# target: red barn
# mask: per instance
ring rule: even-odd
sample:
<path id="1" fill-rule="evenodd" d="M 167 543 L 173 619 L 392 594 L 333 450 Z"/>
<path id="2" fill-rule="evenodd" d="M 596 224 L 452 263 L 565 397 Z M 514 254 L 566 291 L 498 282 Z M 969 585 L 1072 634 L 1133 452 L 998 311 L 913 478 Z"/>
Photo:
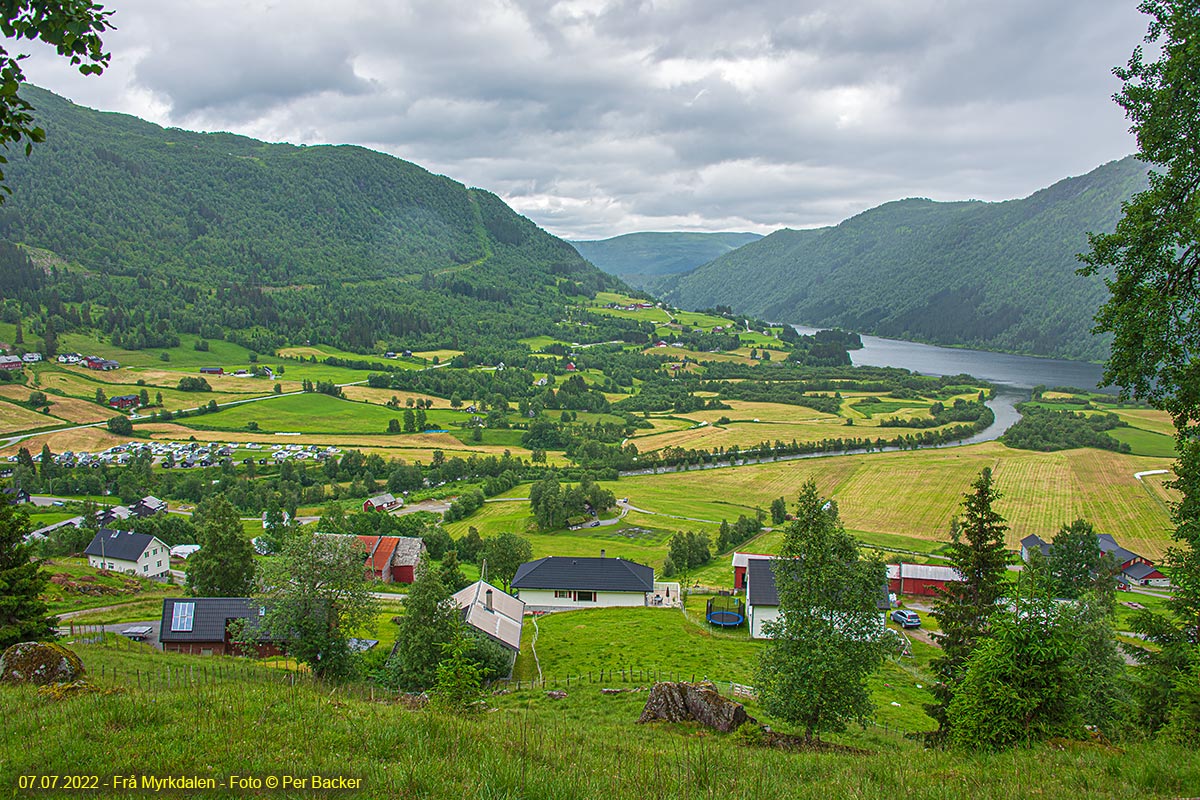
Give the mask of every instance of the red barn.
<path id="1" fill-rule="evenodd" d="M 946 566 L 901 563 L 888 565 L 888 590 L 893 593 L 905 595 L 933 596 L 948 583 L 961 581 L 961 576 L 956 569 Z"/>
<path id="2" fill-rule="evenodd" d="M 373 536 L 357 536 L 366 551 L 365 573 L 367 578 L 387 583 L 400 583 L 411 584 L 415 579 L 415 569 L 425 548 L 424 542 L 418 537 Z"/>
<path id="3" fill-rule="evenodd" d="M 732 559 L 732 563 L 734 571 L 734 591 L 743 591 L 746 587 L 746 576 L 748 565 L 750 560 L 759 559 L 769 559 L 774 556 L 758 554 L 734 552 Z"/>
<path id="4" fill-rule="evenodd" d="M 402 502 L 389 493 L 375 496 L 363 502 L 363 512 L 376 511 L 390 511 L 402 505 Z"/>

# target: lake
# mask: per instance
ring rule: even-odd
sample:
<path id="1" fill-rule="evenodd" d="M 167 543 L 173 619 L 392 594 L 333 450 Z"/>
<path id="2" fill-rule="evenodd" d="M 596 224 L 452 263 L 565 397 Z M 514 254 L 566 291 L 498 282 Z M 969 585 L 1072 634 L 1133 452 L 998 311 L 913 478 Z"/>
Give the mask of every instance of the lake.
<path id="1" fill-rule="evenodd" d="M 964 373 L 998 385 L 1020 390 L 1029 390 L 1036 386 L 1069 386 L 1095 390 L 1103 380 L 1103 368 L 1097 364 L 1066 360 L 1041 358 L 967 349 L 945 347 L 862 335 L 863 348 L 850 353 L 854 365 L 896 367 L 927 375 L 952 375 Z M 804 326 L 792 325 L 800 334 L 814 334 L 818 329 Z M 1115 387 L 1108 387 L 1108 391 L 1115 391 Z"/>

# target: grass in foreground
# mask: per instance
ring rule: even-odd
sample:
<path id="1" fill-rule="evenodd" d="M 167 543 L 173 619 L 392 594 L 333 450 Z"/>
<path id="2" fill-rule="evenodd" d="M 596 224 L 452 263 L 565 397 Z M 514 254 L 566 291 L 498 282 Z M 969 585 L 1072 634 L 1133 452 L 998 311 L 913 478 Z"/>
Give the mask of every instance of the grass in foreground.
<path id="1" fill-rule="evenodd" d="M 309 686 L 307 679 L 227 659 L 154 654 L 142 645 L 122 648 L 75 646 L 99 685 L 124 688 L 121 694 L 83 696 L 61 701 L 38 697 L 31 687 L 0 686 L 0 785 L 17 793 L 18 776 L 66 773 L 111 779 L 113 775 L 199 775 L 226 779 L 231 775 L 355 776 L 364 781 L 360 790 L 337 794 L 342 797 L 525 798 L 532 800 L 574 798 L 807 798 L 849 797 L 982 798 L 1179 797 L 1200 786 L 1200 768 L 1190 750 L 1159 744 L 1135 744 L 1122 751 L 1079 743 L 979 755 L 924 750 L 912 741 L 874 729 L 832 738 L 872 751 L 869 755 L 790 753 L 740 747 L 734 739 L 689 725 L 636 725 L 645 694 L 600 695 L 596 685 L 572 686 L 564 700 L 551 700 L 540 689 L 489 698 L 490 712 L 464 718 L 428 710 L 412 712 L 390 702 L 371 702 L 364 693 Z M 208 792 L 164 791 L 155 796 L 231 798 L 257 794 L 228 788 Z M 326 792 L 261 792 L 261 796 L 288 797 L 329 796 Z M 144 793 L 103 789 L 97 797 L 141 797 Z"/>

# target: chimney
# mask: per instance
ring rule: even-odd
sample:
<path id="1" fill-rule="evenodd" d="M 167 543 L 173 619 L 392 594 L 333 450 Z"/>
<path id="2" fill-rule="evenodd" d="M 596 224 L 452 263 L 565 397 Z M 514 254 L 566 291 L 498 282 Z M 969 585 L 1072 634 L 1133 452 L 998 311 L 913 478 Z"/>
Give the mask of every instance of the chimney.
<path id="1" fill-rule="evenodd" d="M 493 601 L 492 599 L 493 593 L 491 589 L 488 589 L 485 594 L 485 607 L 489 612 L 493 611 Z"/>
<path id="2" fill-rule="evenodd" d="M 606 555 L 606 550 L 602 548 L 600 551 L 600 557 L 605 559 Z"/>

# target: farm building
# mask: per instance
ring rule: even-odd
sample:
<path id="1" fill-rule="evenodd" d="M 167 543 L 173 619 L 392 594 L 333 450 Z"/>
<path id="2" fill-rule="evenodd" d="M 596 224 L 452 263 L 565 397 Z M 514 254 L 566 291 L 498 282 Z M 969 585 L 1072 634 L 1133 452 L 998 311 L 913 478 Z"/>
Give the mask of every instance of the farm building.
<path id="1" fill-rule="evenodd" d="M 163 650 L 198 655 L 227 655 L 238 654 L 231 637 L 230 622 L 241 619 L 249 620 L 252 627 L 265 613 L 266 609 L 259 601 L 248 598 L 170 598 L 164 600 L 159 638 Z M 259 638 L 255 646 L 258 657 L 265 657 L 283 654 L 281 643 Z"/>
<path id="2" fill-rule="evenodd" d="M 957 570 L 951 567 L 934 565 L 910 564 L 909 563 L 888 564 L 888 589 L 892 593 L 922 596 L 935 596 L 947 583 L 961 581 L 961 576 Z"/>
<path id="3" fill-rule="evenodd" d="M 9 487 L 3 489 L 3 495 L 9 504 L 14 505 L 19 505 L 31 502 L 31 496 L 29 492 L 20 487 Z"/>
<path id="4" fill-rule="evenodd" d="M 24 363 L 21 358 L 16 356 L 0 355 L 0 370 L 13 371 L 23 369 Z"/>
<path id="5" fill-rule="evenodd" d="M 1140 586 L 1169 587 L 1169 579 L 1158 570 L 1150 559 L 1121 547 L 1111 534 L 1097 534 L 1097 543 L 1102 553 L 1112 558 L 1116 564 L 1120 582 Z M 1032 534 L 1021 540 L 1021 558 L 1028 563 L 1034 550 L 1038 551 L 1044 556 L 1049 556 L 1054 544 L 1046 542 L 1036 535 Z"/>
<path id="6" fill-rule="evenodd" d="M 453 594 L 453 599 L 462 612 L 464 622 L 504 647 L 511 652 L 510 671 L 520 647 L 525 603 L 484 581 L 478 581 Z"/>
<path id="7" fill-rule="evenodd" d="M 224 371 L 222 367 L 201 367 L 199 371 L 201 374 L 210 375 L 224 375 Z"/>
<path id="8" fill-rule="evenodd" d="M 769 638 L 764 628 L 764 624 L 778 619 L 780 615 L 780 602 L 775 580 L 774 566 L 780 559 L 753 558 L 748 561 L 747 570 L 746 606 L 751 638 Z M 886 627 L 885 616 L 890 608 L 890 604 L 885 586 L 881 584 L 876 606 L 880 613 L 879 620 L 881 630 Z"/>
<path id="9" fill-rule="evenodd" d="M 357 537 L 364 547 L 366 554 L 366 578 L 387 583 L 412 583 L 415 578 L 415 569 L 426 548 L 422 539 L 414 537 L 362 535 Z"/>
<path id="10" fill-rule="evenodd" d="M 129 409 L 139 406 L 139 395 L 123 395 L 112 397 L 107 404 L 111 407 L 121 409 Z"/>
<path id="11" fill-rule="evenodd" d="M 746 578 L 748 562 L 752 559 L 769 559 L 773 556 L 760 554 L 735 552 L 732 557 L 732 564 L 734 571 L 734 591 L 743 591 L 746 587 Z"/>
<path id="12" fill-rule="evenodd" d="M 40 352 L 29 352 L 22 355 L 22 360 L 26 363 L 36 363 L 42 361 L 43 358 Z"/>
<path id="13" fill-rule="evenodd" d="M 158 538 L 150 535 L 101 528 L 84 551 L 90 566 L 144 577 L 157 578 L 165 577 L 170 574 L 169 547 Z"/>
<path id="14" fill-rule="evenodd" d="M 401 506 L 402 502 L 389 493 L 385 493 L 368 499 L 363 504 L 363 511 L 390 511 Z"/>
<path id="15" fill-rule="evenodd" d="M 513 588 L 519 590 L 519 596 L 530 610 L 551 611 L 582 608 L 622 606 L 648 606 L 654 591 L 654 570 L 650 567 L 619 558 L 602 557 L 566 557 L 550 556 L 522 564 L 518 569 L 512 583 Z"/>
<path id="16" fill-rule="evenodd" d="M 140 518 L 154 516 L 161 513 L 166 513 L 168 509 L 168 504 L 164 501 L 152 496 L 146 496 L 129 508 L 133 515 Z"/>

